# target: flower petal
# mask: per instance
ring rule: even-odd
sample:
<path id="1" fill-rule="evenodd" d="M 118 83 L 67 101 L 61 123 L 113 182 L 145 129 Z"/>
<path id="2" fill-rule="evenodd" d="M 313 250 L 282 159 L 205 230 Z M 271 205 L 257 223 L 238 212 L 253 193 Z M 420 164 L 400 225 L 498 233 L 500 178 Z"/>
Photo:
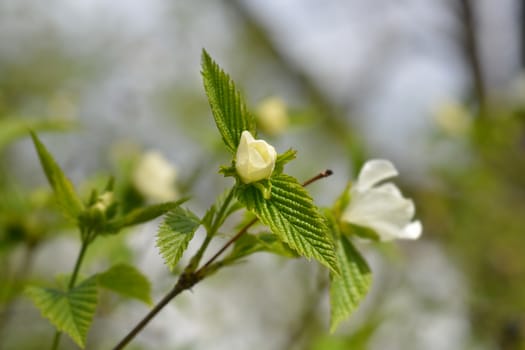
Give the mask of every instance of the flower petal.
<path id="1" fill-rule="evenodd" d="M 365 192 L 352 192 L 351 201 L 344 213 L 342 219 L 349 222 L 371 227 L 371 223 L 375 221 L 391 223 L 401 229 L 411 221 L 415 211 L 414 205 L 411 199 L 403 198 L 396 186 L 392 184 L 386 184 L 377 188 L 373 188 Z"/>
<path id="2" fill-rule="evenodd" d="M 367 227 L 371 229 L 376 232 L 379 237 L 381 241 L 388 241 L 396 239 L 403 238 L 403 229 L 399 227 L 388 222 L 374 221 Z"/>
<path id="3" fill-rule="evenodd" d="M 415 207 L 412 200 L 404 197 L 398 187 L 392 183 L 379 183 L 398 174 L 397 170 L 392 163 L 386 160 L 377 159 L 366 162 L 359 174 L 356 184 L 350 190 L 350 202 L 342 214 L 341 220 L 374 230 L 382 241 L 397 239 L 418 239 L 422 232 L 422 224 L 418 221 L 412 221 L 415 213 Z"/>
<path id="4" fill-rule="evenodd" d="M 375 191 L 387 194 L 395 198 L 403 198 L 403 196 L 401 192 L 398 187 L 394 184 L 390 182 L 388 182 L 377 186 L 376 186 L 369 190 L 370 191 Z"/>
<path id="5" fill-rule="evenodd" d="M 242 181 L 246 184 L 269 178 L 273 172 L 277 155 L 274 147 L 270 145 L 264 140 L 255 140 L 249 131 L 243 131 L 236 154 L 236 160 L 235 167 Z"/>
<path id="6" fill-rule="evenodd" d="M 399 238 L 410 239 L 417 239 L 421 236 L 422 232 L 422 225 L 420 221 L 415 221 L 413 222 L 412 222 L 404 228 L 403 232 L 403 236 Z"/>
<path id="7" fill-rule="evenodd" d="M 241 138 L 240 142 L 244 142 L 245 146 L 246 145 L 256 140 L 254 138 L 252 135 L 249 131 L 245 130 L 241 133 Z"/>
<path id="8" fill-rule="evenodd" d="M 376 159 L 367 161 L 362 168 L 358 176 L 356 187 L 358 191 L 366 191 L 371 188 L 375 185 L 382 181 L 398 175 L 398 171 L 390 161 L 381 159 Z"/>

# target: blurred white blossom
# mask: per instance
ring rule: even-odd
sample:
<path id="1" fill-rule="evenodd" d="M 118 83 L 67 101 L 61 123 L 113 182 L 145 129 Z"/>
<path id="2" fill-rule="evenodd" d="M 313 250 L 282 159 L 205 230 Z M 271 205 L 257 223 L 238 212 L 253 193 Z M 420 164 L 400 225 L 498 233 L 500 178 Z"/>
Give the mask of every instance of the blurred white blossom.
<path id="1" fill-rule="evenodd" d="M 412 200 L 403 197 L 398 187 L 391 182 L 379 184 L 383 181 L 399 174 L 393 164 L 386 160 L 371 160 L 365 163 L 358 176 L 357 182 L 350 188 L 350 202 L 343 212 L 342 220 L 352 224 L 365 227 L 374 230 L 382 241 L 397 239 L 418 239 L 422 232 L 422 224 L 418 221 L 412 221 L 415 213 L 415 207 Z"/>
<path id="2" fill-rule="evenodd" d="M 262 101 L 257 108 L 256 115 L 258 124 L 262 131 L 263 131 L 269 135 L 278 135 L 288 128 L 289 120 L 286 103 L 281 98 L 275 97 L 271 97 Z"/>
<path id="3" fill-rule="evenodd" d="M 178 196 L 175 185 L 177 173 L 176 169 L 163 155 L 156 151 L 150 151 L 143 154 L 138 161 L 133 173 L 132 178 L 133 183 L 139 192 L 148 199 L 154 201 L 170 201 L 176 199 Z"/>
<path id="4" fill-rule="evenodd" d="M 255 140 L 249 131 L 242 131 L 240 142 L 236 154 L 236 169 L 242 181 L 246 184 L 269 178 L 274 170 L 277 155 L 274 147 L 263 140 Z"/>
<path id="5" fill-rule="evenodd" d="M 471 126 L 471 116 L 467 108 L 463 105 L 457 102 L 446 102 L 440 105 L 440 106 L 435 114 L 435 120 L 438 126 L 446 133 L 451 136 L 463 136 L 467 134 Z"/>

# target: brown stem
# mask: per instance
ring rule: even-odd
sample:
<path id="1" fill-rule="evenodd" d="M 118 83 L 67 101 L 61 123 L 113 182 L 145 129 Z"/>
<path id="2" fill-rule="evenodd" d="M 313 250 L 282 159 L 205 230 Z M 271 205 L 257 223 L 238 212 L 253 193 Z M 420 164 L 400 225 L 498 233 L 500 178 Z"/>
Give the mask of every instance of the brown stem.
<path id="1" fill-rule="evenodd" d="M 204 272 L 206 268 L 214 262 L 226 249 L 244 234 L 246 233 L 249 228 L 255 224 L 259 219 L 255 218 L 247 224 L 221 248 L 218 252 L 203 265 L 197 272 L 198 274 Z M 312 183 L 321 179 L 329 176 L 333 174 L 333 170 L 328 169 L 324 171 L 304 182 L 301 186 L 305 187 Z"/>
<path id="2" fill-rule="evenodd" d="M 247 232 L 248 229 L 255 224 L 258 220 L 259 219 L 255 218 L 252 220 L 247 224 L 234 236 L 215 253 L 201 268 L 197 270 L 196 274 L 202 274 L 208 266 L 212 264 L 224 251 L 240 237 Z"/>
<path id="3" fill-rule="evenodd" d="M 112 350 L 119 350 L 124 348 L 166 305 L 173 299 L 183 291 L 192 287 L 206 276 L 207 270 L 212 263 L 230 246 L 240 237 L 247 232 L 249 228 L 255 224 L 258 220 L 256 217 L 247 224 L 234 236 L 219 249 L 201 268 L 194 272 L 187 268 L 185 269 L 173 289 L 160 300 L 155 306 Z M 333 174 L 332 170 L 326 170 L 303 183 L 303 186 L 307 186 L 316 181 Z"/>
<path id="4" fill-rule="evenodd" d="M 324 171 L 315 176 L 308 180 L 303 183 L 302 186 L 305 187 L 309 185 L 314 182 L 326 177 L 331 176 L 333 173 L 333 171 L 329 169 L 328 169 Z"/>
<path id="5" fill-rule="evenodd" d="M 178 295 L 183 291 L 189 289 L 199 281 L 198 276 L 194 273 L 187 274 L 183 273 L 172 290 L 162 298 L 148 314 L 116 345 L 113 350 L 123 349 L 149 322 L 158 313 L 174 298 Z"/>

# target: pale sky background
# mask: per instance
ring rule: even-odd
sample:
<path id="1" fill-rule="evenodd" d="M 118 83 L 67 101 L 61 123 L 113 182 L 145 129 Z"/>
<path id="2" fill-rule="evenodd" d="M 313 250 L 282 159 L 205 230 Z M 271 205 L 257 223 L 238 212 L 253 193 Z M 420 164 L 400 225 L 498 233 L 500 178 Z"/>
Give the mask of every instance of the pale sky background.
<path id="1" fill-rule="evenodd" d="M 441 102 L 465 98 L 470 79 L 459 46 L 454 38 L 458 25 L 451 9 L 451 1 L 421 0 L 390 1 L 386 0 L 310 1 L 266 1 L 248 0 L 239 2 L 261 22 L 270 34 L 280 52 L 315 81 L 337 106 L 351 107 L 349 118 L 363 133 L 374 155 L 391 158 L 410 174 L 423 175 L 429 160 L 423 150 L 433 124 L 432 114 Z M 246 57 L 239 42 L 237 19 L 228 8 L 228 2 L 170 2 L 158 0 L 144 1 L 135 0 L 106 2 L 101 0 L 59 1 L 53 5 L 27 0 L 2 0 L 0 4 L 0 55 L 16 60 L 23 60 L 35 36 L 44 30 L 53 31 L 67 52 L 84 59 L 97 55 L 103 71 L 89 80 L 70 80 L 64 90 L 78 91 L 79 116 L 102 141 L 75 142 L 85 150 L 92 148 L 99 152 L 117 137 L 130 137 L 150 147 L 159 147 L 165 151 L 173 148 L 173 139 L 184 139 L 184 134 L 171 137 L 176 131 L 171 120 L 167 126 L 160 112 L 153 107 L 151 99 L 154 94 L 170 85 L 200 88 L 199 63 L 200 51 L 204 46 L 234 76 L 245 76 L 244 66 L 257 65 L 252 56 Z M 508 85 L 519 69 L 517 17 L 520 2 L 515 0 L 493 1 L 477 1 L 483 62 L 489 87 L 500 88 Z M 270 76 L 262 85 L 278 94 L 284 83 Z M 244 88 L 249 96 L 262 95 L 248 78 Z M 69 159 L 78 149 L 68 148 L 63 156 Z M 172 155 L 178 163 L 189 161 L 180 155 Z M 239 67 L 233 61 L 242 62 Z"/>

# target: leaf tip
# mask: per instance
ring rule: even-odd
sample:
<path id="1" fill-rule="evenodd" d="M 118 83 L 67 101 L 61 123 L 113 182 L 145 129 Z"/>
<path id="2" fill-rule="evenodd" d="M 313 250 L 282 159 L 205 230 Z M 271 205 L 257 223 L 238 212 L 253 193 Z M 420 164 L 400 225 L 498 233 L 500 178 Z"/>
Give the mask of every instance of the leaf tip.
<path id="1" fill-rule="evenodd" d="M 329 269 L 329 270 L 333 275 L 337 277 L 341 277 L 341 272 L 340 267 L 338 263 L 338 261 L 335 255 L 333 257 L 333 259 L 328 260 L 327 258 L 325 262 L 322 263 Z M 334 253 L 335 254 L 335 250 Z"/>
<path id="2" fill-rule="evenodd" d="M 209 66 L 213 64 L 214 62 L 210 55 L 206 50 L 205 48 L 202 48 L 201 55 L 201 60 L 202 72 L 200 72 L 204 75 L 209 68 Z"/>
<path id="3" fill-rule="evenodd" d="M 32 129 L 28 129 L 28 131 L 30 135 L 34 145 L 38 148 L 41 144 L 41 142 L 37 135 Z"/>
<path id="4" fill-rule="evenodd" d="M 210 57 L 210 56 L 206 49 L 204 48 L 202 48 L 201 53 L 201 57 L 204 61 L 204 59 L 209 59 Z"/>
<path id="5" fill-rule="evenodd" d="M 339 325 L 339 321 L 335 320 L 331 320 L 330 322 L 329 333 L 331 335 L 333 335 L 337 329 L 338 325 Z"/>

